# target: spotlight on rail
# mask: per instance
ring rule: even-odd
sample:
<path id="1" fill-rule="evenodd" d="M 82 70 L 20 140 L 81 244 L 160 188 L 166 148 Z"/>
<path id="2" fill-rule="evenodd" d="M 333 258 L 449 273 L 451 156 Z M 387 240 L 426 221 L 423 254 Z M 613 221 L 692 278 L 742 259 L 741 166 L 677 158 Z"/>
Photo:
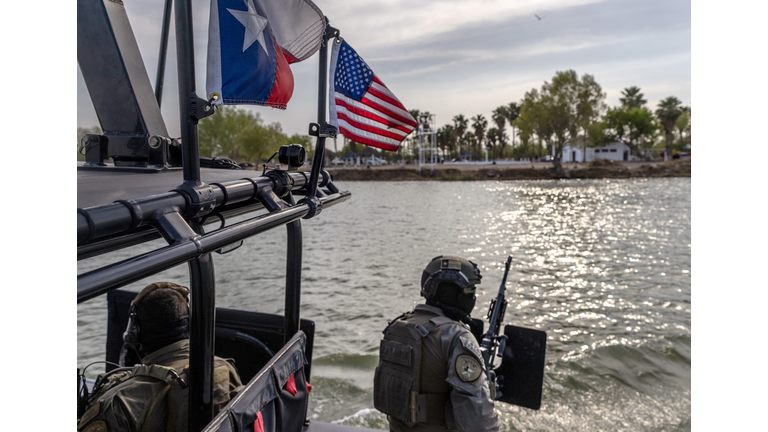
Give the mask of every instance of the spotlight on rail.
<path id="1" fill-rule="evenodd" d="M 286 146 L 280 146 L 278 157 L 280 164 L 287 165 L 287 170 L 295 170 L 300 168 L 304 164 L 306 155 L 304 147 L 299 144 L 293 144 Z"/>

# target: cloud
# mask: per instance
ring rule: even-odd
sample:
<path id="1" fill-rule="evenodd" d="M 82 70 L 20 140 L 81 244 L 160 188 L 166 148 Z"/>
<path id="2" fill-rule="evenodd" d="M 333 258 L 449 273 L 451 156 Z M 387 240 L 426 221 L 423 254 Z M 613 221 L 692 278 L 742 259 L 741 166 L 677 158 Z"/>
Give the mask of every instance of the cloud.
<path id="1" fill-rule="evenodd" d="M 372 3 L 368 2 L 351 2 L 340 0 L 323 2 L 328 8 L 323 7 L 326 14 L 338 28 L 343 28 L 343 34 L 352 37 L 376 35 L 379 37 L 363 37 L 359 47 L 373 49 L 380 46 L 390 46 L 440 35 L 456 31 L 473 25 L 507 21 L 514 18 L 524 16 L 535 20 L 534 13 L 543 14 L 547 11 L 571 6 L 594 3 L 602 0 L 523 0 L 519 1 L 499 0 L 468 1 L 456 0 L 425 1 L 415 2 L 404 0 Z"/>
<path id="2" fill-rule="evenodd" d="M 557 70 L 575 69 L 579 74 L 589 73 L 606 86 L 609 103 L 616 104 L 622 88 L 634 85 L 640 85 L 651 104 L 673 93 L 684 100 L 690 101 L 690 4 L 686 2 L 643 2 L 608 1 L 571 6 L 547 11 L 541 21 L 524 16 L 468 23 L 459 28 L 391 46 L 379 46 L 365 58 L 394 92 L 404 88 L 403 103 L 438 113 L 438 123 L 449 122 L 454 114 L 472 115 L 479 111 L 487 116 L 496 106 L 519 100 L 524 92 L 549 80 Z"/>
<path id="3" fill-rule="evenodd" d="M 566 0 L 522 1 L 368 1 L 316 0 L 316 4 L 387 85 L 408 108 L 426 110 L 438 114 L 438 124 L 448 123 L 455 114 L 474 115 L 482 112 L 487 118 L 495 107 L 521 99 L 525 91 L 538 87 L 560 70 L 575 69 L 579 74 L 592 73 L 608 94 L 608 104 L 617 104 L 622 88 L 639 85 L 652 106 L 663 97 L 674 95 L 690 105 L 691 55 L 691 4 L 687 1 Z M 296 87 L 286 112 L 260 107 L 250 107 L 269 122 L 279 121 L 287 133 L 305 133 L 310 122 L 316 121 L 318 60 L 316 56 L 293 67 Z M 154 83 L 163 2 L 137 0 L 126 5 L 149 75 Z M 208 7 L 206 2 L 196 2 L 194 21 L 198 94 L 204 94 Z M 178 105 L 176 91 L 175 47 L 172 36 L 169 51 L 163 110 L 170 132 L 178 131 Z M 86 121 L 89 102 L 82 83 L 78 88 L 78 125 L 87 126 L 95 124 L 95 115 L 90 114 L 90 123 Z M 537 20 L 534 13 L 545 18 Z"/>

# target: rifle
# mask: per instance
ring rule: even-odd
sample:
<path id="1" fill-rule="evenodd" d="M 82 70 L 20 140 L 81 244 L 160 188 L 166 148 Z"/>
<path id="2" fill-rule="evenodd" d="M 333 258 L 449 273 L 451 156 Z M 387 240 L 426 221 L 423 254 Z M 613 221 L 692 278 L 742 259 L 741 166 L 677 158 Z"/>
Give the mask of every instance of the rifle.
<path id="1" fill-rule="evenodd" d="M 496 298 L 491 301 L 487 317 L 489 321 L 489 327 L 488 332 L 484 335 L 481 343 L 480 350 L 484 360 L 488 380 L 495 400 L 502 396 L 495 378 L 495 374 L 492 369 L 493 363 L 493 359 L 497 354 L 500 358 L 503 355 L 506 344 L 507 336 L 503 334 L 499 334 L 501 325 L 503 321 L 507 303 L 505 296 L 505 286 L 512 259 L 511 254 L 506 261 L 504 275 Z"/>

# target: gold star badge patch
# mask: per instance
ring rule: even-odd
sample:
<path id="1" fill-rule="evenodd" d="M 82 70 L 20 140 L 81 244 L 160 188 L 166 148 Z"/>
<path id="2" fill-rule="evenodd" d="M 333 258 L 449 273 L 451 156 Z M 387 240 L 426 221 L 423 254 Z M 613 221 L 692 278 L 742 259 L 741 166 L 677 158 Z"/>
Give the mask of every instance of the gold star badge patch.
<path id="1" fill-rule="evenodd" d="M 482 372 L 482 367 L 474 357 L 469 355 L 459 355 L 456 361 L 456 371 L 460 379 L 465 382 L 471 382 L 477 380 L 480 376 Z"/>

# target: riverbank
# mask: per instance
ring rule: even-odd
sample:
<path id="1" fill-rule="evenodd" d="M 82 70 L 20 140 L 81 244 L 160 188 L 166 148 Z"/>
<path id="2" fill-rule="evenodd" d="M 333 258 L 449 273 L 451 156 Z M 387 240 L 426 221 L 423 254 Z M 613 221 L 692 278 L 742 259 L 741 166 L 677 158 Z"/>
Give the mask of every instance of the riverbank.
<path id="1" fill-rule="evenodd" d="M 490 164 L 482 165 L 436 164 L 433 171 L 427 166 L 419 173 L 417 165 L 394 165 L 366 168 L 357 168 L 347 167 L 341 168 L 327 167 L 328 172 L 333 175 L 334 180 L 345 181 L 427 181 L 431 180 L 448 181 L 501 180 L 529 180 L 557 178 L 552 163 L 539 163 L 508 165 L 496 165 Z M 589 163 L 564 163 L 565 179 L 583 178 L 587 179 L 604 178 L 682 177 L 691 177 L 691 157 L 667 162 L 620 162 L 608 160 L 600 160 Z"/>

